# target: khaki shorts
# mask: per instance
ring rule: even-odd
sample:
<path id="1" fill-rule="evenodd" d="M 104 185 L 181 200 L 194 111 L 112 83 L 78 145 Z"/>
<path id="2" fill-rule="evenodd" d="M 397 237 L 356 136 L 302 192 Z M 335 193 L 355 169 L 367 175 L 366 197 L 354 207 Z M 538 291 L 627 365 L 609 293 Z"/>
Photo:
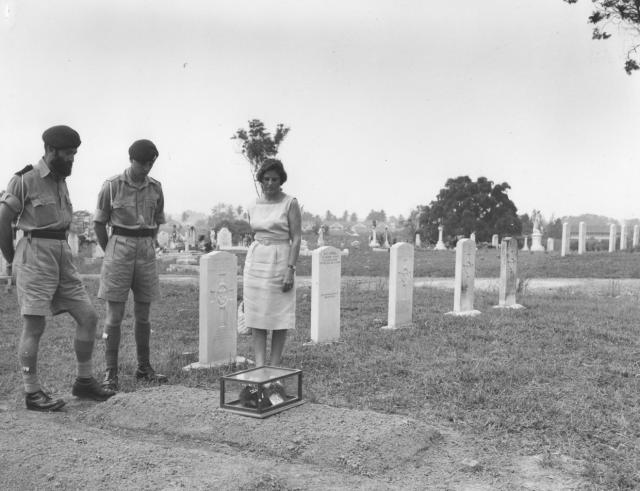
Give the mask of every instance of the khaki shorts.
<path id="1" fill-rule="evenodd" d="M 72 254 L 67 241 L 38 238 L 21 238 L 17 245 L 13 265 L 16 276 L 16 283 L 18 299 L 22 315 L 32 315 L 45 316 L 50 313 L 57 314 L 71 310 L 80 303 L 92 304 L 72 260 Z"/>
<path id="2" fill-rule="evenodd" d="M 127 302 L 129 290 L 133 291 L 134 301 L 148 303 L 159 298 L 159 283 L 153 237 L 129 237 L 118 235 L 112 235 L 109 240 L 106 249 L 101 271 L 101 277 L 98 298 L 114 302 Z"/>

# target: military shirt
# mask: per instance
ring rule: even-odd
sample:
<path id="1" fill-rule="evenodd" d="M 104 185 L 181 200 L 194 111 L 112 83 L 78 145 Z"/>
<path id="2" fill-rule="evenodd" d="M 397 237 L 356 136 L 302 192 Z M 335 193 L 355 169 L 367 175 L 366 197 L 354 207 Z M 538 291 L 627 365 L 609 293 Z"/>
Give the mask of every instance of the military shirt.
<path id="1" fill-rule="evenodd" d="M 99 194 L 97 207 L 94 217 L 94 222 L 105 223 L 111 223 L 111 225 L 134 230 L 141 229 L 155 229 L 161 224 L 166 222 L 164 214 L 164 198 L 160 182 L 148 176 L 140 183 L 136 183 L 131 179 L 129 169 L 121 174 L 110 178 L 103 184 Z"/>
<path id="2" fill-rule="evenodd" d="M 38 163 L 30 169 L 13 176 L 10 181 L 4 195 L 0 199 L 0 203 L 4 203 L 13 211 L 18 214 L 17 221 L 17 228 L 27 232 L 34 230 L 53 230 L 68 229 L 72 221 L 73 211 L 65 179 L 54 174 L 42 158 Z"/>

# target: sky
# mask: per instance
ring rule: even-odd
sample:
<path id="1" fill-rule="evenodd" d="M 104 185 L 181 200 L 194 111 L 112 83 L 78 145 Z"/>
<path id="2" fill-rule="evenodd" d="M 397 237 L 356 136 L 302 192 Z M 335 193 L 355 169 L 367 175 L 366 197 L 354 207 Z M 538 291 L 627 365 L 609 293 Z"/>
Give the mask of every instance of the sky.
<path id="1" fill-rule="evenodd" d="M 261 119 L 272 133 L 280 122 L 291 128 L 278 153 L 290 177 L 283 188 L 313 214 L 356 212 L 361 220 L 373 209 L 407 217 L 413 208 L 430 203 L 449 178 L 465 175 L 511 185 L 509 195 L 522 214 L 540 210 L 545 219 L 590 213 L 621 219 L 640 217 L 637 195 L 640 173 L 637 132 L 640 127 L 640 73 L 629 77 L 622 68 L 632 34 L 612 29 L 612 39 L 593 42 L 587 18 L 593 5 L 587 0 L 569 6 L 561 0 L 387 0 L 183 0 L 0 0 L 1 140 L 0 190 L 24 165 L 36 163 L 43 154 L 41 133 L 50 126 L 64 123 L 78 130 L 82 140 L 68 184 L 74 209 L 94 211 L 101 183 L 129 167 L 127 148 L 136 139 L 149 138 L 161 152 L 151 174 L 163 184 L 167 212 L 178 217 L 185 209 L 208 213 L 217 202 L 245 206 L 256 197 L 249 168 L 231 136 L 252 119 Z"/>

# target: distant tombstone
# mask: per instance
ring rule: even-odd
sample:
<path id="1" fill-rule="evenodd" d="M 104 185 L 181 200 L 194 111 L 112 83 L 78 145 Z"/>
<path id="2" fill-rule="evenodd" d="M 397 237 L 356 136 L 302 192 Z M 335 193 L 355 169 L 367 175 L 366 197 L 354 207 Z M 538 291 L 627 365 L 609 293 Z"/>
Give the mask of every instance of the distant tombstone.
<path id="1" fill-rule="evenodd" d="M 501 242 L 499 293 L 499 302 L 496 308 L 505 308 L 518 309 L 523 307 L 516 302 L 517 279 L 517 262 L 518 248 L 516 238 L 505 237 Z"/>
<path id="2" fill-rule="evenodd" d="M 390 255 L 389 291 L 388 314 L 388 324 L 382 329 L 394 329 L 412 326 L 413 297 L 414 248 L 410 244 L 403 242 L 399 242 L 390 247 Z"/>
<path id="3" fill-rule="evenodd" d="M 435 247 L 434 250 L 446 250 L 446 247 L 443 241 L 443 227 L 444 226 L 440 225 L 438 227 L 439 237 Z"/>
<path id="4" fill-rule="evenodd" d="M 462 239 L 457 242 L 456 249 L 455 279 L 454 282 L 454 306 L 453 311 L 446 313 L 450 315 L 463 316 L 474 316 L 481 313 L 474 309 L 474 294 L 475 264 L 476 244 L 470 239 Z"/>
<path id="5" fill-rule="evenodd" d="M 232 234 L 226 227 L 222 227 L 219 231 L 217 235 L 218 246 L 220 250 L 228 249 L 232 248 Z"/>
<path id="6" fill-rule="evenodd" d="M 622 223 L 624 224 L 621 224 L 620 233 L 620 245 L 619 247 L 621 251 L 627 249 L 627 231 L 626 224 Z"/>
<path id="7" fill-rule="evenodd" d="M 163 248 L 168 248 L 170 239 L 170 235 L 165 231 L 160 231 L 158 234 L 157 239 L 159 246 Z"/>
<path id="8" fill-rule="evenodd" d="M 610 224 L 609 241 L 609 252 L 615 252 L 616 248 L 616 225 L 614 224 Z"/>
<path id="9" fill-rule="evenodd" d="M 78 256 L 79 252 L 79 238 L 77 233 L 73 232 L 69 232 L 67 239 L 69 245 L 73 256 Z"/>
<path id="10" fill-rule="evenodd" d="M 317 243 L 318 247 L 322 247 L 325 245 L 324 236 L 324 230 L 322 226 L 320 226 L 318 233 L 318 239 Z"/>
<path id="11" fill-rule="evenodd" d="M 375 248 L 380 247 L 380 245 L 377 240 L 377 236 L 376 231 L 374 226 L 371 230 L 370 242 L 369 243 L 370 247 Z"/>
<path id="12" fill-rule="evenodd" d="M 546 248 L 548 252 L 553 252 L 555 247 L 555 243 L 554 238 L 549 237 L 547 240 L 547 246 Z"/>
<path id="13" fill-rule="evenodd" d="M 634 248 L 638 247 L 640 239 L 640 226 L 638 225 L 634 225 L 633 232 L 632 243 L 632 247 Z"/>
<path id="14" fill-rule="evenodd" d="M 529 251 L 528 241 L 528 237 L 526 236 L 524 236 L 524 244 L 521 250 L 527 252 Z"/>
<path id="15" fill-rule="evenodd" d="M 301 240 L 300 253 L 302 255 L 309 255 L 310 251 L 309 252 L 308 241 L 304 239 Z"/>
<path id="16" fill-rule="evenodd" d="M 475 244 L 476 240 L 476 236 L 475 232 L 472 232 L 469 237 L 471 241 L 472 240 Z"/>
<path id="17" fill-rule="evenodd" d="M 236 361 L 237 340 L 237 257 L 233 254 L 221 251 L 215 251 L 201 256 L 200 261 L 199 288 L 199 361 L 188 366 L 184 369 L 208 368 L 222 365 Z"/>
<path id="18" fill-rule="evenodd" d="M 499 235 L 497 234 L 493 234 L 492 237 L 492 247 L 494 248 L 498 248 L 499 246 Z"/>
<path id="19" fill-rule="evenodd" d="M 583 220 L 579 223 L 578 246 L 578 254 L 584 254 L 586 250 L 586 237 L 587 229 L 586 224 Z"/>
<path id="20" fill-rule="evenodd" d="M 2 254 L 0 252 L 0 276 L 7 276 L 8 271 L 7 270 L 8 263 L 7 262 Z"/>
<path id="21" fill-rule="evenodd" d="M 340 298 L 341 276 L 341 255 L 339 249 L 329 246 L 324 246 L 312 251 L 312 280 L 311 303 L 311 342 L 316 343 L 330 342 L 338 340 L 340 336 Z"/>
<path id="22" fill-rule="evenodd" d="M 569 254 L 570 246 L 570 230 L 568 222 L 564 222 L 562 226 L 562 230 L 561 253 L 562 258 L 568 254 Z"/>
<path id="23" fill-rule="evenodd" d="M 419 233 L 416 233 L 415 240 L 415 247 L 421 247 L 421 237 Z"/>
<path id="24" fill-rule="evenodd" d="M 389 242 L 389 238 L 388 227 L 385 227 L 384 236 L 384 242 L 382 246 L 384 248 L 385 248 L 389 249 L 391 246 Z"/>

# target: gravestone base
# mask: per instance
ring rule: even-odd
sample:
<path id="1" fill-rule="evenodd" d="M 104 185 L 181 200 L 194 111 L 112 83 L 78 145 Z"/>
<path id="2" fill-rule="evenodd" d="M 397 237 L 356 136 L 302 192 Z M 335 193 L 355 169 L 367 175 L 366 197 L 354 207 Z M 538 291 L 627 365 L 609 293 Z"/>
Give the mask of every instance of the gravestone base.
<path id="1" fill-rule="evenodd" d="M 434 248 L 434 250 L 447 250 L 446 246 L 443 241 L 438 241 Z"/>
<path id="2" fill-rule="evenodd" d="M 461 311 L 454 311 L 446 312 L 445 315 L 448 315 L 462 317 L 473 317 L 481 314 L 481 312 L 477 310 L 473 309 L 475 310 Z"/>
<path id="3" fill-rule="evenodd" d="M 242 363 L 251 364 L 256 364 L 253 360 L 240 356 L 236 356 L 233 360 L 224 361 L 207 364 L 203 363 L 197 362 L 192 363 L 182 368 L 183 371 L 189 371 L 193 370 L 204 369 L 217 368 L 235 363 L 236 364 L 244 364 Z"/>
<path id="4" fill-rule="evenodd" d="M 545 249 L 541 242 L 542 236 L 541 232 L 536 232 L 534 231 L 531 236 L 532 240 L 530 250 L 532 252 L 543 252 L 546 250 Z"/>
<path id="5" fill-rule="evenodd" d="M 510 309 L 512 310 L 525 309 L 525 307 L 521 305 L 516 303 L 517 304 L 505 305 L 497 305 L 493 306 L 493 308 L 498 309 Z"/>
<path id="6" fill-rule="evenodd" d="M 376 252 L 389 252 L 389 249 L 380 247 L 375 247 L 371 249 L 373 250 L 371 251 Z"/>

